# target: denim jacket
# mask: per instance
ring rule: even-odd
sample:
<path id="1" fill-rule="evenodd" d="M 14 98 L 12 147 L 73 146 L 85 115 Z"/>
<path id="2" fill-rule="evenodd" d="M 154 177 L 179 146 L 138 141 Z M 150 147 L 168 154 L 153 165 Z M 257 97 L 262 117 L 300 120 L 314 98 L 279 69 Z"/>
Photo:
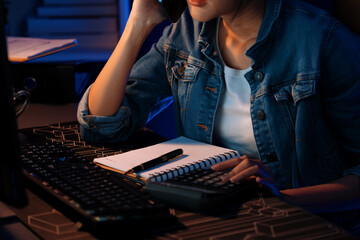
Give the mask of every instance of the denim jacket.
<path id="1" fill-rule="evenodd" d="M 344 26 L 323 11 L 301 2 L 286 0 L 266 0 L 266 12 L 256 42 L 245 54 L 252 59 L 252 70 L 245 76 L 251 87 L 251 113 L 254 135 L 261 160 L 271 168 L 280 189 L 301 187 L 325 183 L 350 174 L 360 176 L 360 40 Z M 159 105 L 166 105 L 173 99 L 175 106 L 176 122 L 178 134 L 212 144 L 215 115 L 224 81 L 223 66 L 216 44 L 217 19 L 205 23 L 194 21 L 186 10 L 180 20 L 166 29 L 160 39 L 147 54 L 136 63 L 129 77 L 125 98 L 122 105 L 114 116 L 106 117 L 88 115 L 87 101 L 88 90 L 80 103 L 78 113 L 82 137 L 88 141 L 124 141 L 134 130 L 143 126 Z"/>

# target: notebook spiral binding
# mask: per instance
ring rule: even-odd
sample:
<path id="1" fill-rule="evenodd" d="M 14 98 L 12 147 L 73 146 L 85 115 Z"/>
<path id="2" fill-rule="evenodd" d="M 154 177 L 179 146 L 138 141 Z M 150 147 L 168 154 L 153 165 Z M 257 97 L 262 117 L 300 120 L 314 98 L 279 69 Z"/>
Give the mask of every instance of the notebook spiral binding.
<path id="1" fill-rule="evenodd" d="M 207 169 L 216 164 L 233 158 L 241 156 L 235 151 L 230 151 L 225 153 L 208 158 L 200 160 L 190 164 L 180 166 L 180 167 L 168 169 L 169 170 L 158 172 L 153 173 L 155 174 L 151 174 L 148 180 L 150 182 L 158 182 L 165 181 L 184 174 L 201 168 L 202 169 Z"/>

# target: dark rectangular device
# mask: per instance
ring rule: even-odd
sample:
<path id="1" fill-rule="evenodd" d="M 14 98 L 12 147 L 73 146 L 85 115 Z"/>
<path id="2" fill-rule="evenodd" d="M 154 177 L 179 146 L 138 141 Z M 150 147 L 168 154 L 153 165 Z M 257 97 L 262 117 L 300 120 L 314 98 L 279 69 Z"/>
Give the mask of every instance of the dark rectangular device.
<path id="1" fill-rule="evenodd" d="M 232 201 L 244 201 L 252 197 L 254 197 L 258 190 L 256 182 L 253 180 L 244 180 L 235 184 L 230 182 L 222 182 L 221 176 L 227 172 L 215 172 L 210 169 L 199 169 L 163 182 L 150 182 L 146 184 L 145 191 L 162 201 L 175 207 L 187 210 L 198 211 L 208 210 L 225 203 L 229 203 Z"/>
<path id="2" fill-rule="evenodd" d="M 12 87 L 12 83 L 10 75 L 5 29 L 5 9 L 2 1 L 0 1 L 0 105 L 3 128 L 1 134 L 2 142 L 0 146 L 0 149 L 3 154 L 0 161 L 1 166 L 0 169 L 0 201 L 4 201 L 6 203 L 16 207 L 24 207 L 27 203 L 27 198 L 23 181 L 20 157 L 19 154 L 19 144 L 13 99 Z"/>
<path id="3" fill-rule="evenodd" d="M 173 23 L 177 21 L 187 6 L 187 4 L 186 0 L 158 0 L 159 2 L 162 6 L 166 13 L 168 17 Z"/>

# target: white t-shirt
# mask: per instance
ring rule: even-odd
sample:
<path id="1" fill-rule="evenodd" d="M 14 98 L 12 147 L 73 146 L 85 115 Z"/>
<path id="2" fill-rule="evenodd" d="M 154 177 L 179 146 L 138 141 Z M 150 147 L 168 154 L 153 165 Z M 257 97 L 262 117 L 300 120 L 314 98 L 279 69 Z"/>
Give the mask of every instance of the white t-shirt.
<path id="1" fill-rule="evenodd" d="M 233 69 L 225 66 L 224 71 L 225 81 L 221 97 L 217 111 L 215 120 L 214 133 L 214 143 L 220 145 L 239 151 L 241 155 L 246 155 L 253 158 L 259 158 L 259 154 L 257 148 L 253 132 L 250 111 L 250 96 L 251 92 L 249 84 L 244 75 L 252 69 L 250 68 L 242 70 Z"/>

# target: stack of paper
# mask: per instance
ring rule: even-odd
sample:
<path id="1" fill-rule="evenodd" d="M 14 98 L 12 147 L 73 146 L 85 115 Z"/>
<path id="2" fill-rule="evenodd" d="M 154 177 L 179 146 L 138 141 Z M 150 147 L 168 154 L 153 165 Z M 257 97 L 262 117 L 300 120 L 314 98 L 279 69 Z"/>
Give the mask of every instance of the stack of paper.
<path id="1" fill-rule="evenodd" d="M 32 59 L 41 57 L 78 45 L 77 40 L 75 39 L 48 39 L 38 38 L 16 37 L 7 37 L 8 55 L 9 60 L 15 62 L 24 62 Z"/>

